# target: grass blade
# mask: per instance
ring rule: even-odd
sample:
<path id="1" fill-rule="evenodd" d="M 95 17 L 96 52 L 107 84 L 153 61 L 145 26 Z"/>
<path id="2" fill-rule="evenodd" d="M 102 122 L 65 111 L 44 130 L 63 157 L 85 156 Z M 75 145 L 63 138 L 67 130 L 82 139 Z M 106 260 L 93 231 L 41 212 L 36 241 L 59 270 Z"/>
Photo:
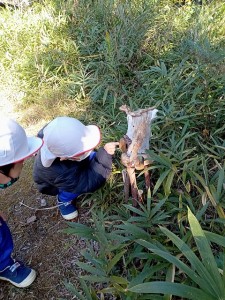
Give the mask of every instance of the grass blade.
<path id="1" fill-rule="evenodd" d="M 218 297 L 223 297 L 225 294 L 225 286 L 223 286 L 216 262 L 209 244 L 205 235 L 199 223 L 196 218 L 190 210 L 188 207 L 188 218 L 193 236 L 197 245 L 200 255 L 201 255 L 202 261 L 205 267 L 211 275 L 211 283 L 216 295 L 218 295 Z"/>
<path id="2" fill-rule="evenodd" d="M 171 294 L 171 293 L 176 296 L 183 297 L 189 299 L 197 300 L 201 299 L 208 300 L 216 300 L 217 298 L 210 296 L 201 290 L 200 290 L 196 288 L 177 283 L 171 283 L 159 281 L 154 281 L 156 282 L 145 283 L 137 285 L 127 290 L 129 290 L 129 291 L 142 294 L 142 293 L 159 294 L 157 293 L 167 294 Z"/>

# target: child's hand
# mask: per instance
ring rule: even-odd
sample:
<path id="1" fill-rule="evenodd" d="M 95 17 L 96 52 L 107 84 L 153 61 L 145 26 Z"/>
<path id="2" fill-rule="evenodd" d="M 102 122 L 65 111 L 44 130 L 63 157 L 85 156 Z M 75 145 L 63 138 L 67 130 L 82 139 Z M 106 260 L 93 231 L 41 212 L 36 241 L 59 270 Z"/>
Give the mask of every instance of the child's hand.
<path id="1" fill-rule="evenodd" d="M 119 142 L 110 142 L 106 144 L 105 144 L 104 148 L 108 154 L 113 155 L 115 153 L 116 147 L 117 146 L 119 146 Z"/>

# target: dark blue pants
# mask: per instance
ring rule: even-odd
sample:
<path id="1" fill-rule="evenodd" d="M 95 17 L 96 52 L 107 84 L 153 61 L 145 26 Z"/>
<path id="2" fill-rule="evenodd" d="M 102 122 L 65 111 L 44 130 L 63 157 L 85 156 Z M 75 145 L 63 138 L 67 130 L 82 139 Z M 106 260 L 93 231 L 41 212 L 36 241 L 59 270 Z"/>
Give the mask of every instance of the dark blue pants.
<path id="1" fill-rule="evenodd" d="M 11 256 L 13 249 L 13 242 L 11 233 L 5 221 L 0 217 L 0 271 L 4 270 L 5 268 L 13 263 L 13 258 L 12 260 Z"/>
<path id="2" fill-rule="evenodd" d="M 69 202 L 76 199 L 79 195 L 80 194 L 69 193 L 71 192 L 64 192 L 66 191 L 59 190 L 59 192 L 58 197 L 59 201 L 64 202 Z"/>

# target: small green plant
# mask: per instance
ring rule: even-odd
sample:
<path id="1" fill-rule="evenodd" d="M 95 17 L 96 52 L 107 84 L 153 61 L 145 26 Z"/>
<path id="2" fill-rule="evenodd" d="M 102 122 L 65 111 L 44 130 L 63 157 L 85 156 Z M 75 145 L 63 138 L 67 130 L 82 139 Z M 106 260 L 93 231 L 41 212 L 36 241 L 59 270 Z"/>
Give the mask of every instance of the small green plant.
<path id="1" fill-rule="evenodd" d="M 150 189 L 148 189 L 146 203 L 138 203 L 138 207 L 134 207 L 130 204 L 123 204 L 121 208 L 114 208 L 114 212 L 118 212 L 118 216 L 114 215 L 112 219 L 117 219 L 122 221 L 127 224 L 134 224 L 139 227 L 147 229 L 150 231 L 154 232 L 155 230 L 154 226 L 159 224 L 163 225 L 168 223 L 168 219 L 171 215 L 165 211 L 166 207 L 165 203 L 168 199 L 167 197 L 160 199 L 155 199 L 151 196 Z M 117 226 L 122 228 L 124 225 L 119 225 Z M 128 228 L 124 229 L 129 232 Z"/>
<path id="2" fill-rule="evenodd" d="M 164 251 L 152 243 L 144 240 L 140 240 L 136 241 L 141 245 L 144 246 L 149 250 L 170 262 L 180 270 L 180 272 L 188 276 L 191 280 L 190 284 L 157 281 L 153 282 L 147 282 L 130 288 L 129 290 L 138 293 L 157 294 L 159 293 L 173 295 L 190 299 L 204 299 L 208 300 L 219 299 L 225 299 L 225 284 L 224 279 L 225 265 L 224 263 L 223 270 L 219 270 L 213 253 L 206 235 L 205 234 L 196 218 L 189 209 L 188 212 L 188 218 L 191 231 L 197 247 L 198 253 L 195 254 L 196 251 L 192 249 L 183 241 L 166 228 L 161 227 L 161 231 L 176 245 L 181 252 L 181 258 L 184 256 L 187 260 L 187 261 L 180 259 L 180 257 L 176 257 L 167 251 Z M 216 239 L 214 238 L 214 242 L 218 241 L 219 245 L 220 244 L 225 242 L 224 236 L 216 235 Z"/>
<path id="3" fill-rule="evenodd" d="M 202 162 L 202 163 L 204 174 L 204 178 L 198 174 L 194 172 L 195 177 L 199 180 L 203 188 L 203 190 L 202 191 L 200 187 L 198 188 L 201 192 L 202 196 L 206 196 L 210 201 L 221 219 L 225 219 L 225 213 L 223 209 L 224 205 L 224 197 L 225 193 L 224 189 L 225 173 L 225 166 L 222 166 L 215 160 L 217 170 L 210 180 L 209 176 L 208 169 L 207 170 L 206 162 L 203 157 Z"/>
<path id="4" fill-rule="evenodd" d="M 108 216 L 102 213 L 97 212 L 94 216 L 93 223 L 91 227 L 81 224 L 68 222 L 69 226 L 64 232 L 81 236 L 87 240 L 87 249 L 82 251 L 83 261 L 77 262 L 77 266 L 85 273 L 81 276 L 81 287 L 87 297 L 94 294 L 105 295 L 110 294 L 119 297 L 119 299 L 134 299 L 132 300 L 142 299 L 140 296 L 128 291 L 128 286 L 137 284 L 154 277 L 156 273 L 160 274 L 161 270 L 165 270 L 169 264 L 159 259 L 156 263 L 155 259 L 155 255 L 149 255 L 142 250 L 144 248 L 133 242 L 137 238 L 149 238 L 149 234 L 140 227 L 128 222 L 124 222 L 124 225 L 115 225 L 118 221 L 118 216 Z M 79 296 L 79 291 L 70 283 L 66 283 L 66 287 L 70 290 L 72 294 Z M 98 283 L 98 290 L 93 288 Z M 88 288 L 85 282 L 89 283 Z M 81 295 L 79 299 L 83 299 Z"/>

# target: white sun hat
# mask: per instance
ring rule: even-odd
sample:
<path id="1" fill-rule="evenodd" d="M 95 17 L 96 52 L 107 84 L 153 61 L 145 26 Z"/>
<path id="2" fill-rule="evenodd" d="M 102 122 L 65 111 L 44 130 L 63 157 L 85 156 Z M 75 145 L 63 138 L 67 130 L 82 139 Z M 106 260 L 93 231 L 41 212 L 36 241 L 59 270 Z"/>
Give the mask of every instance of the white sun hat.
<path id="1" fill-rule="evenodd" d="M 58 157 L 62 157 L 71 158 L 75 156 L 80 156 L 86 152 L 88 152 L 92 150 L 100 143 L 101 137 L 100 129 L 95 125 L 90 125 L 86 126 L 76 119 L 71 117 L 57 117 L 52 121 L 44 128 L 43 133 L 44 144 L 41 150 L 41 160 L 44 167 L 50 167 L 54 160 Z"/>
<path id="2" fill-rule="evenodd" d="M 0 167 L 11 163 L 15 163 L 25 159 L 31 156 L 39 150 L 44 142 L 40 138 L 36 137 L 27 137 L 27 136 L 23 128 L 15 121 L 9 118 L 1 117 L 0 124 Z"/>

